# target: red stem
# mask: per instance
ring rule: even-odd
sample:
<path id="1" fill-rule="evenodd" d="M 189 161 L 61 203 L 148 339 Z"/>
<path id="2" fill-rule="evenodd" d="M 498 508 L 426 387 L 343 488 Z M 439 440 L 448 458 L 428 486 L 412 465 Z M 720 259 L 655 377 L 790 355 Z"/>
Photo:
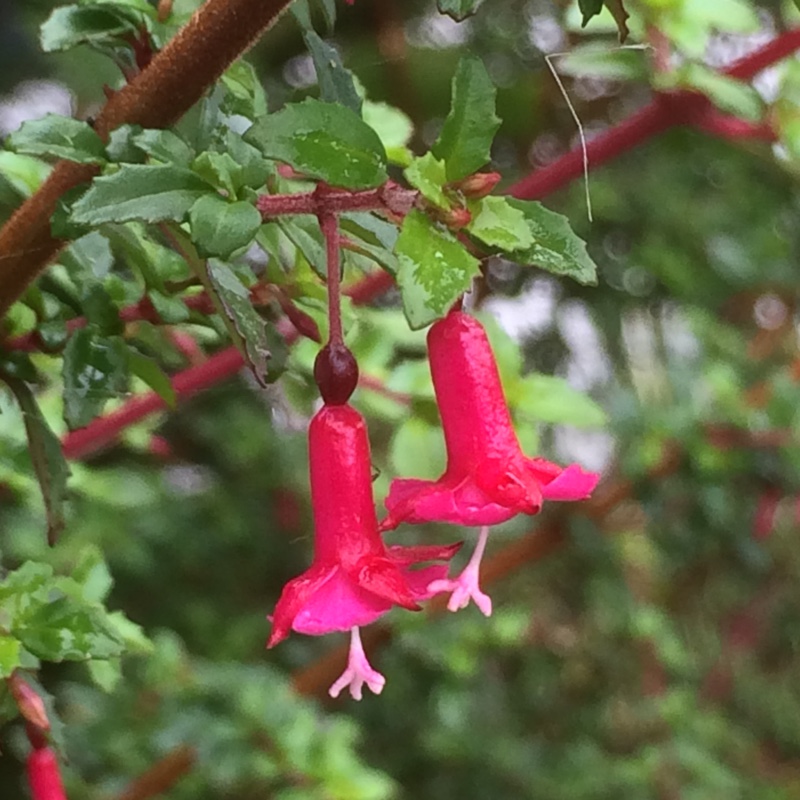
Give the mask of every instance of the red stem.
<path id="1" fill-rule="evenodd" d="M 341 311 L 340 283 L 341 277 L 338 219 L 333 213 L 320 213 L 319 221 L 326 244 L 327 278 L 329 329 L 329 344 L 342 344 L 343 338 Z"/>
<path id="2" fill-rule="evenodd" d="M 595 168 L 674 125 L 687 123 L 687 111 L 690 119 L 702 114 L 701 108 L 709 108 L 710 102 L 695 93 L 681 92 L 657 95 L 651 102 L 634 114 L 587 142 L 588 163 Z M 520 199 L 540 199 L 562 187 L 583 174 L 584 155 L 581 147 L 577 147 L 550 164 L 536 171 L 509 187 L 508 193 Z M 729 77 L 747 79 L 800 48 L 800 28 L 783 34 L 724 70 Z"/>
<path id="3" fill-rule="evenodd" d="M 67 459 L 80 459 L 114 442 L 122 431 L 153 413 L 167 408 L 165 402 L 153 391 L 132 398 L 114 411 L 98 418 L 85 427 L 66 434 L 62 440 L 62 449 Z M 172 377 L 171 382 L 179 400 L 183 400 L 234 375 L 244 364 L 241 354 L 236 347 L 229 347 L 211 356 L 201 364 L 187 368 Z M 392 283 L 392 278 L 382 271 L 369 275 L 346 291 L 356 305 L 366 304 L 386 290 Z M 289 345 L 300 335 L 290 324 L 278 324 L 278 331 Z"/>

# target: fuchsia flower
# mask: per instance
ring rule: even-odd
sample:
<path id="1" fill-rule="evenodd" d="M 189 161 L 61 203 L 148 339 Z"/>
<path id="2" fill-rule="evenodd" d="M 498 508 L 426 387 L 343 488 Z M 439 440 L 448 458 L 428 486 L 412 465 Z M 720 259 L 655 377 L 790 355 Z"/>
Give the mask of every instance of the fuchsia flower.
<path id="1" fill-rule="evenodd" d="M 519 513 L 534 514 L 539 512 L 544 500 L 582 500 L 590 495 L 600 477 L 574 464 L 564 468 L 540 458 L 529 458 L 523 454 L 513 428 L 493 353 L 484 329 L 478 320 L 460 311 L 453 311 L 432 326 L 427 337 L 430 367 L 447 448 L 447 469 L 437 481 L 401 479 L 392 482 L 386 504 L 389 514 L 380 527 L 388 531 L 403 522 L 417 523 L 431 521 L 486 526 L 506 521 Z M 449 606 L 452 610 L 465 606 L 471 595 L 487 616 L 491 613 L 491 602 L 477 587 L 478 567 L 488 531 L 483 529 L 475 557 L 457 581 L 438 580 L 428 588 L 435 591 L 453 591 Z"/>
<path id="2" fill-rule="evenodd" d="M 314 416 L 309 429 L 310 477 L 315 528 L 314 559 L 311 567 L 284 587 L 272 618 L 273 628 L 267 646 L 272 647 L 288 636 L 290 630 L 311 635 L 319 635 L 334 631 L 351 631 L 351 647 L 348 668 L 329 691 L 334 698 L 347 685 L 355 699 L 360 699 L 364 682 L 377 694 L 383 689 L 384 677 L 370 667 L 362 648 L 358 628 L 372 622 L 396 605 L 419 611 L 418 602 L 433 596 L 428 587 L 433 581 L 446 579 L 447 565 L 438 565 L 412 571 L 409 566 L 423 561 L 450 560 L 461 544 L 445 546 L 385 547 L 379 533 L 373 497 L 370 452 L 365 421 L 350 405 L 326 405 Z"/>

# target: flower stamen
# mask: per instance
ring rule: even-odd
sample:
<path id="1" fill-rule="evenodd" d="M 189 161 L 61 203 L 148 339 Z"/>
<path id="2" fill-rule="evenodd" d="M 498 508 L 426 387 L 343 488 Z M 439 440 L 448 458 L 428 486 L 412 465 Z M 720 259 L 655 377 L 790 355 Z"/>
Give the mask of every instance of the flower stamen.
<path id="1" fill-rule="evenodd" d="M 452 613 L 466 607 L 472 599 L 481 612 L 488 618 L 492 613 L 492 599 L 479 588 L 479 576 L 480 566 L 489 534 L 489 526 L 482 526 L 477 545 L 466 567 L 456 579 L 445 579 L 432 581 L 428 586 L 428 591 L 433 593 L 446 592 L 452 592 L 447 607 Z"/>
<path id="2" fill-rule="evenodd" d="M 372 668 L 365 654 L 358 627 L 352 627 L 351 632 L 351 640 L 347 667 L 340 677 L 332 684 L 329 690 L 329 695 L 336 699 L 344 688 L 348 688 L 353 699 L 360 701 L 362 697 L 362 691 L 365 683 L 374 694 L 379 695 L 383 690 L 386 680 L 384 676 Z"/>

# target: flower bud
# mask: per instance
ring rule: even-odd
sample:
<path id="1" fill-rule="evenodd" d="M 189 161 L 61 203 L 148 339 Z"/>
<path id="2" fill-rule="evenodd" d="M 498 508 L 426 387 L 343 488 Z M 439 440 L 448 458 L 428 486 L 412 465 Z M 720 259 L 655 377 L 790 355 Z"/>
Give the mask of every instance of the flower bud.
<path id="1" fill-rule="evenodd" d="M 314 377 L 324 402 L 328 405 L 345 405 L 356 387 L 359 373 L 357 363 L 351 351 L 341 342 L 328 342 L 320 351 L 315 361 L 314 368 Z"/>
<path id="2" fill-rule="evenodd" d="M 473 199 L 480 199 L 490 194 L 501 178 L 500 174 L 496 172 L 489 173 L 476 173 L 465 178 L 453 184 L 454 188 L 462 192 L 464 196 Z"/>
<path id="3" fill-rule="evenodd" d="M 29 684 L 15 671 L 7 680 L 8 687 L 24 719 L 38 730 L 44 732 L 49 731 L 50 726 L 43 700 Z"/>

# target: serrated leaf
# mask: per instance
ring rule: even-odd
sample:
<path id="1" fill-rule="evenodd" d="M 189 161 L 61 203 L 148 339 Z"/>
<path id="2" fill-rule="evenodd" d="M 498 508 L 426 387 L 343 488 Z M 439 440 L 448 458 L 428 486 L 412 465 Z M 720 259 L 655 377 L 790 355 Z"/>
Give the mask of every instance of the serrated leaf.
<path id="1" fill-rule="evenodd" d="M 168 376 L 155 360 L 143 355 L 132 349 L 128 349 L 128 366 L 130 373 L 144 381 L 166 404 L 170 408 L 175 408 L 177 403 L 177 397 L 173 386 Z"/>
<path id="2" fill-rule="evenodd" d="M 241 282 L 227 264 L 215 259 L 210 259 L 207 266 L 209 278 L 226 314 L 245 343 L 246 355 L 255 376 L 262 385 L 266 384 L 270 351 L 264 320 L 258 314 L 251 303 L 249 291 Z"/>
<path id="3" fill-rule="evenodd" d="M 352 72 L 344 67 L 340 55 L 334 47 L 323 40 L 312 29 L 304 32 L 304 40 L 311 55 L 320 89 L 320 95 L 322 100 L 329 103 L 337 103 L 350 109 L 360 115 L 363 101 L 356 90 Z"/>
<path id="4" fill-rule="evenodd" d="M 68 660 L 87 660 L 91 658 L 104 659 L 120 655 L 123 650 L 122 643 L 105 622 L 103 613 L 98 609 L 79 606 L 70 597 L 62 597 L 31 609 L 25 616 L 23 624 L 15 625 L 13 631 L 26 649 L 42 660 L 58 662 Z"/>
<path id="5" fill-rule="evenodd" d="M 386 180 L 386 155 L 379 137 L 361 118 L 350 109 L 309 98 L 301 103 L 288 105 L 278 113 L 261 118 L 245 134 L 244 139 L 257 147 L 269 158 L 289 164 L 296 170 L 311 177 L 323 180 L 332 185 L 350 189 L 364 189 L 378 186 Z"/>
<path id="6" fill-rule="evenodd" d="M 63 454 L 59 439 L 52 430 L 43 415 L 29 386 L 22 380 L 6 376 L 4 379 L 16 398 L 22 413 L 27 436 L 30 456 L 39 483 L 47 518 L 47 539 L 51 544 L 55 542 L 65 523 L 64 516 L 64 503 L 70 471 Z"/>
<path id="7" fill-rule="evenodd" d="M 251 243 L 261 223 L 261 215 L 253 205 L 243 201 L 230 203 L 215 194 L 202 196 L 192 207 L 189 214 L 193 240 L 201 255 L 228 258 L 236 251 Z"/>
<path id="8" fill-rule="evenodd" d="M 566 217 L 551 211 L 536 201 L 525 201 L 509 198 L 508 203 L 523 213 L 534 242 L 530 247 L 515 251 L 508 256 L 519 264 L 532 265 L 557 275 L 564 275 L 586 285 L 593 285 L 597 283 L 596 266 L 588 254 L 584 241 L 573 232 Z"/>
<path id="9" fill-rule="evenodd" d="M 169 130 L 151 129 L 145 129 L 132 136 L 132 144 L 150 157 L 167 164 L 174 164 L 185 167 L 189 165 L 194 156 L 194 151 L 181 137 Z"/>
<path id="10" fill-rule="evenodd" d="M 533 236 L 522 211 L 511 206 L 506 198 L 489 196 L 478 200 L 469 202 L 468 207 L 473 220 L 465 227 L 471 234 L 488 245 L 499 248 L 506 252 L 529 248 L 533 243 Z"/>
<path id="11" fill-rule="evenodd" d="M 71 219 L 74 223 L 94 225 L 109 222 L 122 222 L 138 219 L 148 222 L 154 222 L 168 220 L 183 221 L 196 200 L 209 191 L 209 185 L 192 171 L 173 165 L 123 165 L 116 173 L 95 179 L 90 188 L 72 207 Z"/>
<path id="12" fill-rule="evenodd" d="M 20 665 L 21 647 L 20 643 L 16 638 L 6 635 L 0 635 L 0 679 L 8 678 Z"/>
<path id="13" fill-rule="evenodd" d="M 222 74 L 221 81 L 228 92 L 223 104 L 228 113 L 241 115 L 249 119 L 261 116 L 267 113 L 267 101 L 264 89 L 253 66 L 241 59 L 236 61 Z"/>
<path id="14" fill-rule="evenodd" d="M 127 373 L 126 369 L 127 361 L 125 350 L 119 338 L 101 336 L 92 328 L 88 327 L 73 331 L 64 350 L 63 365 L 64 418 L 70 429 L 82 427 L 88 424 L 103 408 L 107 400 L 117 396 L 125 387 Z"/>
<path id="15" fill-rule="evenodd" d="M 243 168 L 230 154 L 211 151 L 205 151 L 196 158 L 192 165 L 192 169 L 212 186 L 224 192 L 228 197 L 235 198 L 242 183 L 243 173 Z"/>
<path id="16" fill-rule="evenodd" d="M 395 249 L 399 264 L 397 277 L 403 300 L 404 311 L 412 329 L 419 329 L 445 314 L 459 297 L 470 288 L 472 280 L 479 272 L 479 261 L 466 251 L 461 243 L 448 231 L 440 229 L 423 213 L 414 209 L 405 218 Z"/>
<path id="17" fill-rule="evenodd" d="M 459 22 L 476 13 L 483 0 L 437 0 L 437 6 L 440 12 L 448 15 L 457 22 Z"/>
<path id="18" fill-rule="evenodd" d="M 105 660 L 92 660 L 87 664 L 90 677 L 94 684 L 105 692 L 110 693 L 118 686 L 122 676 L 121 663 L 119 658 L 113 658 Z"/>
<path id="19" fill-rule="evenodd" d="M 92 6 L 70 5 L 56 8 L 40 28 L 40 41 L 43 51 L 48 52 L 66 50 L 85 43 L 97 47 L 104 47 L 121 43 L 127 36 L 136 35 L 142 24 L 143 17 L 135 11 L 113 6 Z"/>
<path id="20" fill-rule="evenodd" d="M 24 122 L 20 128 L 9 136 L 6 143 L 10 149 L 19 153 L 65 159 L 79 163 L 103 163 L 105 152 L 103 143 L 98 135 L 88 123 L 69 117 L 52 114 L 47 114 L 41 118 Z"/>
<path id="21" fill-rule="evenodd" d="M 411 163 L 404 171 L 404 176 L 411 185 L 420 191 L 423 196 L 434 205 L 443 209 L 449 209 L 451 205 L 443 190 L 444 184 L 448 182 L 444 161 L 437 159 L 432 152 L 428 152 L 424 156 L 413 159 Z"/>
<path id="22" fill-rule="evenodd" d="M 241 169 L 236 173 L 234 184 L 238 190 L 243 186 L 257 189 L 263 186 L 271 172 L 271 162 L 266 161 L 258 149 L 245 142 L 240 134 L 227 130 L 224 143 L 226 152 Z"/>
<path id="23" fill-rule="evenodd" d="M 594 400 L 570 386 L 568 382 L 560 377 L 536 374 L 527 376 L 520 381 L 519 390 L 525 394 L 520 404 L 520 410 L 525 416 L 544 423 L 572 425 L 578 427 L 599 427 L 605 424 L 607 420 L 605 412 Z"/>
<path id="24" fill-rule="evenodd" d="M 445 161 L 448 181 L 455 181 L 470 175 L 482 167 L 490 160 L 492 140 L 501 123 L 495 112 L 496 90 L 481 60 L 475 57 L 461 58 L 452 83 L 451 107 L 440 134 L 432 149 L 434 156 Z"/>
<path id="25" fill-rule="evenodd" d="M 85 282 L 82 293 L 81 301 L 84 314 L 89 324 L 95 327 L 98 332 L 104 335 L 116 335 L 121 333 L 124 327 L 119 315 L 119 310 L 102 284 L 98 282 Z"/>

